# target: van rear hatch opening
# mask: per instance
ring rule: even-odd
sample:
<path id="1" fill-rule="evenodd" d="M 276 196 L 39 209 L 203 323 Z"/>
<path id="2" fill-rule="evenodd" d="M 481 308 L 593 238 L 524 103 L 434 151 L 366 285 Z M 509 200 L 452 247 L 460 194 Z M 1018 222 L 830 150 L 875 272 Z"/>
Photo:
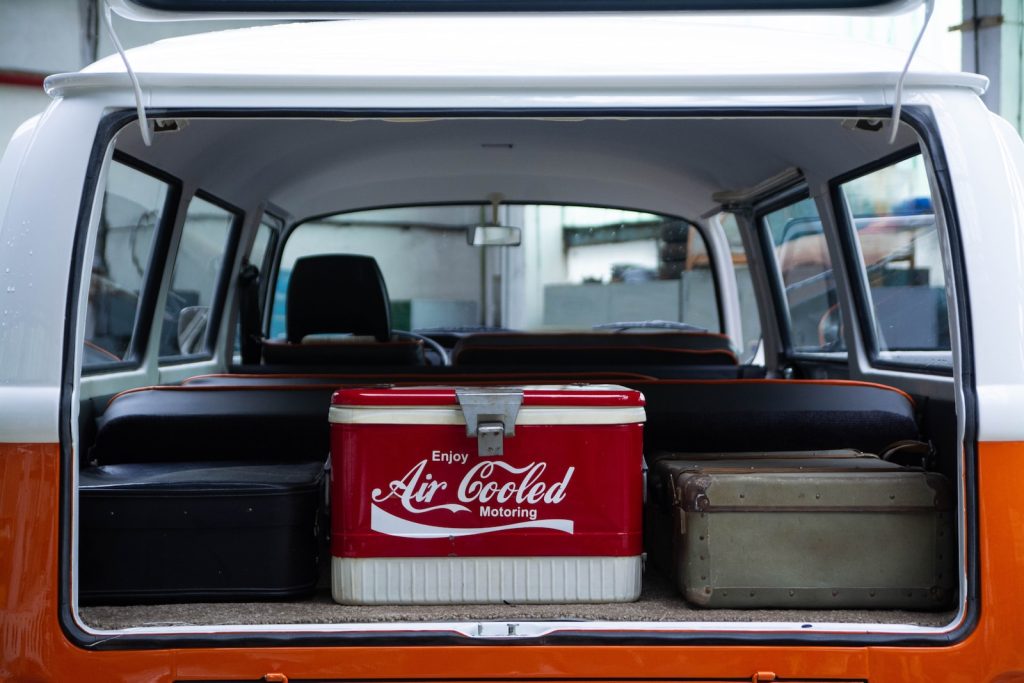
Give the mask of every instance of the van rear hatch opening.
<path id="1" fill-rule="evenodd" d="M 134 492 L 143 491 L 131 467 L 157 464 L 184 477 L 187 463 L 237 460 L 322 462 L 327 453 L 329 398 L 336 387 L 366 384 L 521 384 L 573 381 L 615 383 L 642 391 L 648 400 L 644 452 L 797 453 L 851 448 L 879 456 L 904 440 L 932 445 L 891 458 L 960 482 L 950 346 L 937 247 L 933 245 L 939 197 L 929 191 L 925 141 L 905 123 L 894 151 L 864 112 L 836 110 L 802 114 L 647 112 L 642 116 L 440 116 L 274 115 L 251 112 L 224 117 L 161 110 L 155 118 L 174 122 L 146 149 L 130 124 L 116 135 L 114 164 L 126 169 L 109 174 L 104 218 L 129 225 L 121 235 L 110 229 L 105 277 L 115 282 L 117 249 L 156 254 L 171 219 L 129 222 L 144 215 L 119 188 L 139 188 L 132 171 L 169 184 L 157 205 L 174 213 L 176 186 L 202 191 L 201 235 L 218 235 L 216 245 L 197 240 L 196 256 L 211 248 L 229 273 L 210 278 L 210 295 L 175 284 L 177 269 L 171 278 L 160 343 L 165 382 L 111 398 L 108 370 L 132 363 L 133 325 L 94 338 L 80 391 L 82 399 L 77 490 L 84 511 L 97 473 L 127 473 Z M 671 575 L 648 556 L 638 602 L 621 604 L 346 606 L 331 601 L 324 559 L 309 590 L 297 597 L 164 603 L 94 594 L 77 609 L 85 629 L 101 634 L 217 633 L 455 633 L 462 637 L 527 638 L 547 635 L 643 632 L 691 635 L 710 632 L 938 634 L 954 626 L 963 615 L 962 559 L 937 610 L 762 607 L 702 609 L 684 601 Z M 356 330 L 356 338 L 283 337 L 295 323 L 283 266 L 324 249 L 325 239 L 349 240 L 371 249 L 377 240 L 392 329 L 409 331 L 443 347 L 439 353 L 420 340 Z M 840 300 L 828 246 L 839 218 L 805 210 L 806 197 L 830 185 L 858 203 L 849 229 L 865 260 L 865 280 L 888 298 L 874 314 L 897 320 L 884 306 L 922 311 L 913 332 L 889 333 L 884 353 L 905 368 L 939 368 L 909 395 L 870 384 L 849 383 L 848 320 L 834 311 Z M 188 309 L 239 311 L 242 295 L 234 277 L 245 259 L 261 266 L 263 354 L 247 364 L 227 345 L 238 335 L 230 314 L 188 346 Z M 869 218 L 868 190 L 848 182 L 901 163 L 902 178 L 921 172 L 928 201 Z M 504 213 L 525 220 L 521 247 L 473 247 L 456 228 L 476 223 L 443 218 L 461 211 L 487 224 L 495 193 Z M 698 323 L 703 332 L 670 328 L 600 331 L 593 325 L 652 321 L 621 318 L 640 302 L 677 307 L 676 325 Z M 756 351 L 759 337 L 774 353 L 804 355 L 806 380 L 769 379 Z M 572 314 L 629 293 L 645 295 L 583 325 Z M 723 208 L 715 195 L 727 191 L 742 201 L 725 207 L 740 217 L 732 242 L 720 220 L 701 217 Z M 445 293 L 440 277 L 446 253 L 466 264 L 457 295 Z M 277 242 L 260 260 L 242 250 L 258 242 L 261 208 Z M 564 277 L 529 272 L 529 258 L 555 253 Z M 376 353 L 379 343 L 411 345 L 410 363 Z M 401 240 L 415 238 L 420 258 L 388 262 Z M 616 260 L 640 243 L 651 245 L 651 264 Z M 424 275 L 419 292 L 403 293 L 402 269 Z M 329 306 L 329 292 L 313 289 L 310 310 Z M 583 210 L 619 212 L 587 225 Z M 79 583 L 95 568 L 78 552 Z M 208 368 L 224 375 L 179 382 Z M 706 346 L 672 347 L 674 335 Z M 78 551 L 89 538 L 78 517 Z M 963 504 L 955 501 L 948 514 L 962 520 Z M 562 223 L 546 223 L 553 207 Z M 565 204 L 581 209 L 566 219 Z"/>

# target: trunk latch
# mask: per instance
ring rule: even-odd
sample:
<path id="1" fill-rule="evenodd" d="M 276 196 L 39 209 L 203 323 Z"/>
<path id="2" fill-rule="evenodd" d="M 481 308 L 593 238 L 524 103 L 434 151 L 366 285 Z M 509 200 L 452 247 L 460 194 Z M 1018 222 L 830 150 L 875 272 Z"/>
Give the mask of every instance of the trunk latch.
<path id="1" fill-rule="evenodd" d="M 502 456 L 504 436 L 514 436 L 516 418 L 523 400 L 522 390 L 513 389 L 493 388 L 478 389 L 474 388 L 458 388 L 455 392 L 466 422 L 466 434 L 470 437 L 477 436 L 478 452 L 481 457 Z"/>

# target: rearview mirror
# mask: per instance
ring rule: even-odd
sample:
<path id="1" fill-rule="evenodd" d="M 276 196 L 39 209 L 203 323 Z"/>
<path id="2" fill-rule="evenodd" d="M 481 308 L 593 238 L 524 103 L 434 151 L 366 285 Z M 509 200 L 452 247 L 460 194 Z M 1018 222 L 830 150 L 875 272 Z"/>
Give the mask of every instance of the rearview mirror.
<path id="1" fill-rule="evenodd" d="M 467 240 L 470 245 L 479 247 L 498 246 L 519 246 L 521 242 L 521 229 L 513 226 L 495 225 L 480 225 L 467 227 Z"/>

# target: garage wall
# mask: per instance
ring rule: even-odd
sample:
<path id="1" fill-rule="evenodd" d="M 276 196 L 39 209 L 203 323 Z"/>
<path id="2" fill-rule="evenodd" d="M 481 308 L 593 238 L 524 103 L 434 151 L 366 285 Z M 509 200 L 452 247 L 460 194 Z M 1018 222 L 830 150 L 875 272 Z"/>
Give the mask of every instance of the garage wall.
<path id="1" fill-rule="evenodd" d="M 115 48 L 98 13 L 103 0 L 0 0 L 0 155 L 19 125 L 28 118 L 42 111 L 50 101 L 42 89 L 43 78 L 54 73 L 76 71 L 98 59 L 114 53 Z M 140 24 L 126 21 L 114 15 L 113 21 L 117 34 L 126 49 L 173 36 L 242 27 L 273 22 L 192 22 Z"/>
<path id="2" fill-rule="evenodd" d="M 10 137 L 22 122 L 40 112 L 47 106 L 49 99 L 42 90 L 42 81 L 46 74 L 80 69 L 91 56 L 90 35 L 84 28 L 91 23 L 87 15 L 92 11 L 93 0 L 4 0 L 0 5 L 0 152 L 5 148 Z"/>

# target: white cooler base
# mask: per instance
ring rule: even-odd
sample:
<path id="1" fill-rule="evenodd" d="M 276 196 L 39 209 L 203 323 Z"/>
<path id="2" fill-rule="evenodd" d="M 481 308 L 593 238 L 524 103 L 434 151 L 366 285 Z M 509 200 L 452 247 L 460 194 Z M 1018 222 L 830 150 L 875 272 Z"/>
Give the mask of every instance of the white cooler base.
<path id="1" fill-rule="evenodd" d="M 423 558 L 332 558 L 332 593 L 335 601 L 342 604 L 374 605 L 457 604 L 515 603 L 522 604 L 624 602 L 637 601 L 641 592 L 642 556 L 621 557 L 463 557 Z"/>

